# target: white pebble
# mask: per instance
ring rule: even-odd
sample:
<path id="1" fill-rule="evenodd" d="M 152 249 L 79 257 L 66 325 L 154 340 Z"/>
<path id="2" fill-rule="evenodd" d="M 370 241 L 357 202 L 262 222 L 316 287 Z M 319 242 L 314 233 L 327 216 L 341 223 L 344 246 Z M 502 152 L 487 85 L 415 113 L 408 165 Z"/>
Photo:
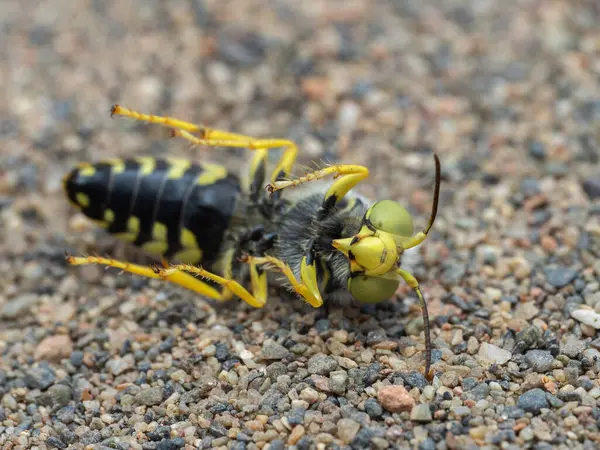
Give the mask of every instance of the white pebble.
<path id="1" fill-rule="evenodd" d="M 571 312 L 571 316 L 578 321 L 586 325 L 591 326 L 596 329 L 600 329 L 600 315 L 592 310 L 584 309 L 579 309 Z"/>

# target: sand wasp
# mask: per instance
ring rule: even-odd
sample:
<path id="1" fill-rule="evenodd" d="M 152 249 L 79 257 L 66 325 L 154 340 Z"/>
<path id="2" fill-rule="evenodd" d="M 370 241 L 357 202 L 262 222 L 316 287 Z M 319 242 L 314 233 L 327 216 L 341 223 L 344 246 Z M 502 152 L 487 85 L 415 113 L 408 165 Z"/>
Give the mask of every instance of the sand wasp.
<path id="1" fill-rule="evenodd" d="M 348 192 L 370 174 L 368 168 L 360 165 L 329 165 L 292 180 L 291 174 L 298 150 L 294 142 L 282 139 L 260 139 L 205 127 L 173 118 L 143 114 L 117 105 L 112 108 L 111 114 L 169 127 L 173 134 L 199 146 L 244 148 L 253 151 L 248 178 L 244 182 L 220 165 L 192 163 L 186 160 L 141 157 L 80 164 L 63 178 L 63 187 L 71 203 L 113 235 L 162 258 L 163 264 L 147 267 L 109 258 L 67 256 L 67 261 L 72 265 L 101 264 L 146 277 L 166 280 L 218 301 L 225 301 L 237 296 L 253 307 L 263 307 L 267 298 L 267 272 L 274 271 L 283 273 L 284 284 L 313 307 L 321 307 L 325 298 L 334 295 L 349 295 L 360 302 L 377 303 L 393 297 L 402 278 L 415 291 L 422 307 L 425 328 L 426 356 L 425 374 L 429 374 L 431 362 L 431 344 L 427 307 L 415 276 L 400 267 L 403 252 L 422 243 L 433 225 L 437 211 L 441 179 L 440 161 L 435 154 L 435 186 L 432 209 L 426 229 L 414 234 L 413 218 L 404 207 L 392 200 L 378 201 L 369 206 L 365 200 Z M 317 190 L 300 189 L 291 194 L 292 188 L 333 175 L 333 183 Z M 273 171 L 267 172 L 268 151 L 282 147 L 281 156 Z"/>

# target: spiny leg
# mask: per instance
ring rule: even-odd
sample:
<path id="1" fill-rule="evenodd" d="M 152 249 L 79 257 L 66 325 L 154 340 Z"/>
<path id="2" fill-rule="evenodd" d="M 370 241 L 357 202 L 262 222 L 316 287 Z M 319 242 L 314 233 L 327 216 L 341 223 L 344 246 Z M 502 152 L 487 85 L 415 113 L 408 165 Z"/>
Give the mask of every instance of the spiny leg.
<path id="1" fill-rule="evenodd" d="M 195 275 L 209 280 L 229 290 L 250 305 L 257 308 L 262 308 L 265 303 L 264 299 L 262 302 L 255 297 L 238 282 L 232 279 L 225 278 L 210 272 L 200 267 L 187 264 L 175 264 L 167 268 L 157 268 L 157 272 L 161 278 L 168 279 L 182 273 Z"/>
<path id="2" fill-rule="evenodd" d="M 254 175 L 262 165 L 265 166 L 266 153 L 261 151 L 267 151 L 276 148 L 283 148 L 285 149 L 276 166 L 271 176 L 271 182 L 274 183 L 289 175 L 297 157 L 298 149 L 294 142 L 286 139 L 259 139 L 246 136 L 233 134 L 215 130 L 204 128 L 203 135 L 208 137 L 199 138 L 184 129 L 177 129 L 173 131 L 174 136 L 178 136 L 183 138 L 198 146 L 222 147 L 245 148 L 254 151 L 260 152 L 260 154 L 255 156 L 251 168 L 251 179 L 254 179 Z"/>
<path id="3" fill-rule="evenodd" d="M 115 104 L 111 111 L 111 116 L 118 115 L 149 123 L 161 125 L 173 129 L 174 135 L 182 137 L 197 145 L 217 147 L 247 148 L 251 150 L 269 150 L 275 148 L 282 147 L 286 149 L 279 162 L 271 179 L 276 180 L 280 173 L 289 173 L 297 155 L 297 146 L 293 141 L 282 139 L 260 139 L 240 134 L 210 128 L 166 116 L 159 116 L 141 113 Z M 197 133 L 199 137 L 192 134 Z"/>
<path id="4" fill-rule="evenodd" d="M 235 280 L 224 278 L 214 274 L 201 268 L 190 265 L 174 265 L 167 267 L 146 267 L 109 258 L 97 257 L 75 257 L 68 255 L 66 257 L 68 263 L 72 265 L 79 265 L 94 264 L 103 265 L 109 267 L 114 267 L 124 271 L 145 277 L 168 281 L 200 294 L 218 301 L 227 301 L 231 296 L 226 294 L 226 290 L 230 291 L 252 306 L 258 308 L 264 307 L 265 302 L 257 299 Z M 223 293 L 214 288 L 205 282 L 195 277 L 194 275 L 210 280 L 223 287 Z"/>
<path id="5" fill-rule="evenodd" d="M 87 257 L 77 257 L 66 255 L 67 262 L 72 265 L 85 265 L 94 264 L 117 268 L 123 271 L 144 277 L 163 280 L 167 279 L 159 274 L 151 267 L 134 264 L 110 258 L 98 257 L 93 256 Z M 169 281 L 204 296 L 217 300 L 222 300 L 222 294 L 211 286 L 200 280 L 188 274 L 180 272 L 168 278 Z"/>
<path id="6" fill-rule="evenodd" d="M 307 301 L 312 306 L 316 308 L 322 306 L 323 302 L 321 298 L 316 298 L 305 284 L 298 281 L 290 267 L 283 261 L 277 258 L 269 256 L 260 257 L 246 256 L 244 262 L 251 264 L 261 265 L 264 264 L 271 264 L 281 271 L 290 283 L 293 290 Z"/>
<path id="7" fill-rule="evenodd" d="M 427 305 L 419 287 L 419 283 L 413 275 L 406 271 L 398 267 L 396 271 L 415 292 L 419 300 L 421 305 L 424 324 L 424 330 L 426 350 L 426 359 L 425 376 L 429 377 L 431 365 L 432 349 L 430 333 L 430 326 Z"/>
<path id="8" fill-rule="evenodd" d="M 414 247 L 422 243 L 427 237 L 428 233 L 432 227 L 436 217 L 438 208 L 441 179 L 441 167 L 439 159 L 435 153 L 434 157 L 436 168 L 435 183 L 433 204 L 432 209 L 427 227 L 422 231 L 413 236 L 405 242 L 402 242 L 402 247 L 406 249 Z"/>

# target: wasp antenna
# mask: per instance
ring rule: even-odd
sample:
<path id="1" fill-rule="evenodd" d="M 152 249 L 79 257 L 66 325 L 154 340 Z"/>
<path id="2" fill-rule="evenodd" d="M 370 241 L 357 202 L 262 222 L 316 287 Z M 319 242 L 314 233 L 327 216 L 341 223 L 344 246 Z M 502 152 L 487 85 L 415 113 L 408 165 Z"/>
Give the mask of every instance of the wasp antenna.
<path id="1" fill-rule="evenodd" d="M 441 164 L 438 156 L 434 152 L 433 156 L 435 161 L 435 172 L 436 170 L 435 179 L 435 183 L 433 203 L 432 209 L 427 227 L 424 231 L 425 236 L 432 227 L 437 215 L 439 199 L 441 180 Z"/>

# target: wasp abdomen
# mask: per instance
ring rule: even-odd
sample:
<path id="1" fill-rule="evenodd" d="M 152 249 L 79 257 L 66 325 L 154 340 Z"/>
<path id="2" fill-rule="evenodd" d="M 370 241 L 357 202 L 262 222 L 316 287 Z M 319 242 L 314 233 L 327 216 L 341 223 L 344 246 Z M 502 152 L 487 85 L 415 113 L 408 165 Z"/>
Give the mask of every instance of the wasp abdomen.
<path id="1" fill-rule="evenodd" d="M 149 253 L 184 262 L 197 263 L 201 261 L 212 261 L 217 255 L 234 210 L 240 190 L 239 180 L 225 170 L 222 166 L 209 164 L 193 164 L 186 160 L 145 158 L 107 161 L 94 164 L 82 164 L 71 171 L 63 180 L 65 190 L 70 200 L 87 216 L 94 220 L 119 238 L 142 248 Z"/>

